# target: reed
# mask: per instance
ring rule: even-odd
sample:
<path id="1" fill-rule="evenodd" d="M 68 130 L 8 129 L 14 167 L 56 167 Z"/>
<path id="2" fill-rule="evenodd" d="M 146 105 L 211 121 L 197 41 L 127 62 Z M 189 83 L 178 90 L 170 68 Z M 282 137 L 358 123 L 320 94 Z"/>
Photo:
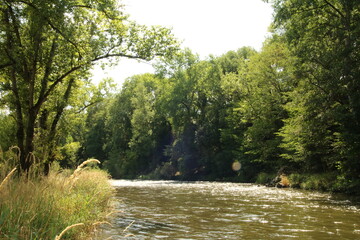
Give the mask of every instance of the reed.
<path id="1" fill-rule="evenodd" d="M 67 227 L 57 236 L 56 235 L 55 240 L 60 240 L 65 233 L 72 228 L 79 226 L 83 226 L 85 224 L 83 223 L 76 223 L 78 224 L 74 224 Z"/>
<path id="2" fill-rule="evenodd" d="M 134 224 L 135 220 L 134 220 L 122 231 L 125 232 Z"/>
<path id="3" fill-rule="evenodd" d="M 85 166 L 91 163 L 95 163 L 100 164 L 100 161 L 96 159 L 89 159 L 85 161 L 78 166 L 70 177 L 70 179 L 75 179 L 84 168 L 84 166 Z"/>
<path id="4" fill-rule="evenodd" d="M 15 172 L 17 169 L 16 167 L 11 170 L 13 171 L 10 171 L 10 172 L 3 180 L 0 185 L 0 193 L 3 187 L 4 187 L 11 177 Z"/>

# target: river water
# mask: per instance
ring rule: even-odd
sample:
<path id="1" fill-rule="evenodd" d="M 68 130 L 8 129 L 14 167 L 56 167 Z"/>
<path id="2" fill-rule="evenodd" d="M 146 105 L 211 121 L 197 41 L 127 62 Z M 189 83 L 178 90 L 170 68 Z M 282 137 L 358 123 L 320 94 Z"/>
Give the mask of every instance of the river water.
<path id="1" fill-rule="evenodd" d="M 100 239 L 360 239 L 360 205 L 345 198 L 332 196 L 328 194 L 290 189 L 269 188 L 252 184 L 201 182 L 155 181 L 137 181 L 115 180 L 111 182 L 116 189 L 116 207 L 119 212 L 113 214 L 110 220 L 111 225 L 104 225 Z"/>

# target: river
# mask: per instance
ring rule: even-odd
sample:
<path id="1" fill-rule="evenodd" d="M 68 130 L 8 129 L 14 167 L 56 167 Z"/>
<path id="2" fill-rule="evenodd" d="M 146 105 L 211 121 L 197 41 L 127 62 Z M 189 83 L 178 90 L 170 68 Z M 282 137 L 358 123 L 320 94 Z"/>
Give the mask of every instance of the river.
<path id="1" fill-rule="evenodd" d="M 112 180 L 112 184 L 116 189 L 115 201 L 118 212 L 113 214 L 110 221 L 111 225 L 104 225 L 100 239 L 360 239 L 360 205 L 340 196 L 335 197 L 329 194 L 291 189 L 270 188 L 251 184 L 200 182 L 154 181 L 140 181 Z"/>

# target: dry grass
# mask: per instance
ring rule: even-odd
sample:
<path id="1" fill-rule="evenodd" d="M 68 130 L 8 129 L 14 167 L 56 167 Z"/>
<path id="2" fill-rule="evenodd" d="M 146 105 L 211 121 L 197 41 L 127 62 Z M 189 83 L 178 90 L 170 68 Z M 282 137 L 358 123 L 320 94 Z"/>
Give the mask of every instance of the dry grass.
<path id="1" fill-rule="evenodd" d="M 134 220 L 122 231 L 125 232 L 134 224 L 135 220 Z"/>
<path id="2" fill-rule="evenodd" d="M 96 159 L 89 159 L 85 161 L 79 165 L 70 177 L 70 179 L 73 179 L 77 177 L 87 164 L 94 163 L 100 164 L 100 161 Z"/>
<path id="3" fill-rule="evenodd" d="M 280 174 L 280 180 L 279 184 L 283 187 L 290 187 L 290 181 L 288 177 L 286 175 L 282 174 L 281 176 Z"/>
<path id="4" fill-rule="evenodd" d="M 4 186 L 5 186 L 7 182 L 8 182 L 11 177 L 15 172 L 17 168 L 14 168 L 3 180 L 0 185 L 0 193 L 3 187 Z"/>
<path id="5" fill-rule="evenodd" d="M 74 224 L 67 227 L 57 236 L 56 235 L 55 240 L 60 240 L 65 233 L 72 228 L 79 226 L 83 226 L 85 224 L 83 223 L 76 223 L 78 224 Z"/>

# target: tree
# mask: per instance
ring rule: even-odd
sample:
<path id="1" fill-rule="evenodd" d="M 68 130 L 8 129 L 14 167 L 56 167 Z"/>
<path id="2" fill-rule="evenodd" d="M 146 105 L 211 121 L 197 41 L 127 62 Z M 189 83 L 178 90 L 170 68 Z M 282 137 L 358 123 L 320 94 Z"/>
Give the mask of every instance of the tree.
<path id="1" fill-rule="evenodd" d="M 104 165 L 109 171 L 111 175 L 115 178 L 124 177 L 128 176 L 129 168 L 127 163 L 129 162 L 127 158 L 129 157 L 130 153 L 129 143 L 132 137 L 132 133 L 131 118 L 133 112 L 133 108 L 131 102 L 132 92 L 134 87 L 131 81 L 126 81 L 123 85 L 120 93 L 115 96 L 110 103 L 108 107 L 108 112 L 107 117 L 105 122 L 105 126 L 106 130 L 110 133 L 106 143 L 103 147 L 108 153 L 108 158 L 105 162 Z"/>
<path id="2" fill-rule="evenodd" d="M 166 145 L 170 144 L 171 127 L 166 117 L 166 111 L 163 105 L 166 105 L 164 96 L 167 91 L 167 83 L 158 78 L 152 74 L 135 75 L 125 82 L 121 91 L 115 98 L 110 107 L 106 127 L 109 134 L 108 144 L 109 153 L 109 157 L 105 164 L 114 177 L 125 177 L 132 178 L 142 174 L 146 174 L 152 171 L 165 161 L 164 150 Z"/>
<path id="3" fill-rule="evenodd" d="M 167 148 L 166 153 L 173 165 L 186 175 L 198 166 L 196 154 L 195 136 L 196 124 L 196 116 L 199 111 L 197 104 L 197 101 L 200 96 L 197 86 L 197 76 L 201 76 L 203 72 L 199 69 L 199 73 L 195 70 L 194 66 L 199 63 L 199 59 L 197 55 L 193 54 L 189 49 L 186 49 L 172 59 L 166 59 L 157 65 L 157 75 L 169 82 L 166 93 L 165 91 L 162 98 L 166 103 L 164 107 L 167 113 L 167 117 L 171 127 L 173 137 L 173 141 Z"/>
<path id="4" fill-rule="evenodd" d="M 266 171 L 275 171 L 285 163 L 281 158 L 282 151 L 280 147 L 281 137 L 277 134 L 279 130 L 283 125 L 283 120 L 287 118 L 287 112 L 284 108 L 285 104 L 289 101 L 287 95 L 292 90 L 293 78 L 293 59 L 288 49 L 280 37 L 274 35 L 272 38 L 267 40 L 264 44 L 261 52 L 250 57 L 244 72 L 240 74 L 241 90 L 242 96 L 237 109 L 242 115 L 241 121 L 249 125 L 244 133 L 244 140 L 243 144 L 245 153 L 251 158 L 251 161 L 255 162 Z"/>
<path id="5" fill-rule="evenodd" d="M 76 114 L 83 114 L 86 119 L 85 125 L 82 129 L 82 133 L 76 135 L 84 137 L 80 141 L 82 144 L 80 152 L 80 159 L 85 160 L 91 158 L 98 159 L 101 163 L 108 159 L 108 153 L 106 147 L 110 133 L 109 132 L 106 123 L 109 116 L 109 107 L 112 103 L 116 89 L 116 86 L 111 78 L 107 78 L 102 80 L 96 87 L 91 85 L 88 87 L 82 87 L 80 91 L 76 96 L 83 96 L 81 100 L 81 104 L 74 108 Z M 74 124 L 77 126 L 80 124 Z"/>
<path id="6" fill-rule="evenodd" d="M 227 117 L 233 113 L 229 110 L 233 103 L 229 89 L 223 87 L 223 76 L 230 73 L 237 74 L 239 67 L 244 61 L 254 50 L 247 48 L 243 48 L 236 51 L 232 51 L 225 54 L 219 58 L 211 57 L 205 61 L 200 61 L 197 56 L 186 50 L 177 58 L 169 62 L 164 62 L 158 69 L 162 76 L 166 76 L 170 82 L 169 95 L 166 108 L 168 112 L 173 134 L 173 142 L 167 149 L 166 153 L 170 158 L 171 163 L 182 173 L 182 177 L 188 179 L 194 179 L 203 177 L 206 175 L 211 178 L 222 178 L 234 175 L 234 173 L 231 169 L 231 164 L 236 158 L 234 153 L 238 147 L 235 142 L 229 141 L 227 137 L 235 132 L 227 124 Z M 229 133 L 225 138 L 225 132 Z M 233 83 L 229 83 L 230 88 Z"/>
<path id="7" fill-rule="evenodd" d="M 58 95 L 63 96 L 63 103 L 58 106 L 53 114 L 55 130 L 57 123 L 56 118 L 60 118 L 71 93 L 76 87 L 76 81 L 84 81 L 88 76 L 89 71 L 94 64 L 103 59 L 123 57 L 148 60 L 156 56 L 170 56 L 177 48 L 177 44 L 169 30 L 161 27 L 145 27 L 127 21 L 127 17 L 115 0 L 94 1 L 46 0 L 1 0 L 0 5 L 0 65 L 1 91 L 6 93 L 9 99 L 7 104 L 16 121 L 16 132 L 17 144 L 22 153 L 20 163 L 22 170 L 27 171 L 32 164 L 29 155 L 35 151 L 34 140 L 37 125 L 40 121 L 40 116 L 45 111 L 44 107 L 48 101 Z"/>
<path id="8" fill-rule="evenodd" d="M 287 143 L 292 142 L 291 147 L 300 156 L 324 163 L 327 169 L 331 169 L 335 167 L 351 181 L 355 181 L 359 178 L 360 166 L 360 88 L 360 54 L 359 50 L 360 32 L 359 24 L 360 16 L 360 2 L 355 0 L 344 1 L 340 0 L 309 0 L 305 1 L 287 0 L 274 0 L 275 16 L 275 26 L 279 33 L 285 36 L 291 50 L 297 58 L 296 66 L 298 70 L 297 75 L 299 82 L 294 103 L 300 103 L 301 109 L 293 106 L 293 113 L 297 112 L 298 117 L 293 117 L 291 124 L 296 124 L 301 134 L 296 134 L 294 138 L 290 137 L 291 132 L 289 128 L 285 128 L 287 135 Z"/>

